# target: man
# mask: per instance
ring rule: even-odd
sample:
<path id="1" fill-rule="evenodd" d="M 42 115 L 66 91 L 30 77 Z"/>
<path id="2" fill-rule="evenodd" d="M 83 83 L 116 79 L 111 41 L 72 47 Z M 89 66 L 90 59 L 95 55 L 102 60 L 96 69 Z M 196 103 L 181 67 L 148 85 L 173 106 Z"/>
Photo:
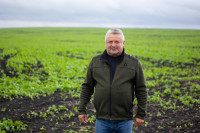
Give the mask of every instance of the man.
<path id="1" fill-rule="evenodd" d="M 110 133 L 114 132 L 123 133 L 131 133 L 133 125 L 133 102 L 135 95 L 138 101 L 137 108 L 137 113 L 134 120 L 134 126 L 141 126 L 144 122 L 144 118 L 146 114 L 147 93 L 145 81 L 142 67 L 139 61 L 135 58 L 129 55 L 124 52 L 125 40 L 123 33 L 120 29 L 109 29 L 105 37 L 106 49 L 103 54 L 94 57 L 90 63 L 85 80 L 82 86 L 79 109 L 79 121 L 82 123 L 87 123 L 86 106 L 89 102 L 92 94 L 94 93 L 94 105 L 96 110 L 96 114 L 95 133 Z"/>

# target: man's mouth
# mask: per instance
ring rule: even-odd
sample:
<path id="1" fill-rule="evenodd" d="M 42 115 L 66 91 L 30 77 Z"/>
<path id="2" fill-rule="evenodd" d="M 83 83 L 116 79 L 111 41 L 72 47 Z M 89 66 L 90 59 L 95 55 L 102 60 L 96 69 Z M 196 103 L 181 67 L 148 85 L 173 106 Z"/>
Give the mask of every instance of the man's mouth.
<path id="1" fill-rule="evenodd" d="M 116 48 L 110 48 L 110 49 L 115 51 L 116 50 L 118 49 Z"/>

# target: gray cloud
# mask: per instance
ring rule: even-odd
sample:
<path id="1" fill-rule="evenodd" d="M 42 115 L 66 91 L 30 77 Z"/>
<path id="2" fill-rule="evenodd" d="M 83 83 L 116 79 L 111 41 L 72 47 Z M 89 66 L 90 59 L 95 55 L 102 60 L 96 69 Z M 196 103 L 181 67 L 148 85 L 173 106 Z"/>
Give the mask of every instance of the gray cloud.
<path id="1" fill-rule="evenodd" d="M 119 27 L 160 28 L 193 28 L 200 29 L 200 0 L 150 0 L 152 1 L 146 0 L 125 0 L 127 1 L 119 0 L 103 0 L 99 1 L 91 0 L 44 0 L 35 0 L 31 1 L 23 0 L 0 0 L 0 27 L 42 26 L 73 26 L 112 27 L 116 26 Z"/>

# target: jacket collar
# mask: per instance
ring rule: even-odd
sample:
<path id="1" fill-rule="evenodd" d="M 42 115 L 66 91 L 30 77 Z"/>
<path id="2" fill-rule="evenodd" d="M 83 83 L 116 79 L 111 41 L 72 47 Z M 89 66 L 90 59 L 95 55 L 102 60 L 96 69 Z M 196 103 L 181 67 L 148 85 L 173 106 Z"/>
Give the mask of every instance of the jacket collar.
<path id="1" fill-rule="evenodd" d="M 101 56 L 101 60 L 102 59 L 107 61 L 109 55 L 108 54 L 106 50 L 105 50 Z M 122 59 L 124 57 L 125 53 L 125 49 L 123 49 L 123 51 L 121 55 L 120 55 Z"/>

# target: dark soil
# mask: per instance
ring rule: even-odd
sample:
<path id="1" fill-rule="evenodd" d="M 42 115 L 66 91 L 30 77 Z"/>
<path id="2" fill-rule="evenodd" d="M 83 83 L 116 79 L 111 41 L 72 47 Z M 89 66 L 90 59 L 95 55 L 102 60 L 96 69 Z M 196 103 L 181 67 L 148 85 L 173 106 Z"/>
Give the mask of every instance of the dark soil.
<path id="1" fill-rule="evenodd" d="M 41 75 L 40 78 L 41 82 L 42 81 L 46 80 L 44 79 L 47 78 L 49 74 L 43 70 L 43 66 L 41 62 L 38 60 L 37 59 L 37 63 L 36 65 L 29 63 L 24 62 L 24 70 L 21 71 L 22 74 L 27 74 L 25 75 L 33 76 L 33 74 L 36 74 Z M 1 70 L 2 70 L 3 70 L 7 77 L 8 75 L 11 78 L 16 77 L 17 79 L 18 75 L 18 71 L 16 70 L 14 69 L 16 68 L 8 68 L 7 65 L 7 61 L 11 58 L 17 55 L 17 53 L 15 54 L 6 55 L 2 58 L 4 59 L 0 59 L 0 69 Z M 1 71 L 0 71 L 0 77 L 2 77 L 2 75 Z"/>
<path id="2" fill-rule="evenodd" d="M 18 77 L 17 71 L 15 70 L 13 69 L 15 68 L 8 69 L 6 65 L 7 65 L 8 58 L 9 60 L 10 58 L 15 56 L 18 54 L 13 54 L 15 55 L 6 55 L 2 58 L 4 59 L 0 59 L 0 71 L 1 70 L 3 70 L 4 70 L 4 73 L 8 76 L 12 78 L 14 77 Z M 2 77 L 2 75 L 1 71 L 0 72 L 0 77 Z M 2 49 L 1 49 L 2 51 L 4 50 Z"/>
<path id="3" fill-rule="evenodd" d="M 78 98 L 71 98 L 70 95 L 64 92 L 55 92 L 55 93 L 49 96 L 45 96 L 38 98 L 31 99 L 26 97 L 24 98 L 19 99 L 15 99 L 11 101 L 7 99 L 1 99 L 0 102 L 0 107 L 1 111 L 0 115 L 0 119 L 1 121 L 4 117 L 8 119 L 12 119 L 14 121 L 19 120 L 17 121 L 22 121 L 23 123 L 28 125 L 27 130 L 23 132 L 33 132 L 37 133 L 42 131 L 42 127 L 46 128 L 44 132 L 52 133 L 50 132 L 64 132 L 64 130 L 71 129 L 75 131 L 77 131 L 81 129 L 81 127 L 85 126 L 89 126 L 93 127 L 89 130 L 93 130 L 94 126 L 95 125 L 89 123 L 85 125 L 81 125 L 78 120 L 78 115 L 74 108 L 78 106 Z M 39 115 L 35 117 L 32 115 L 28 116 L 32 110 L 33 111 L 39 114 L 41 113 L 39 112 L 45 113 L 48 108 L 52 106 L 54 104 L 57 108 L 59 105 L 63 105 L 67 107 L 69 109 L 66 111 L 59 111 L 58 113 L 54 112 L 54 115 L 49 114 L 48 113 L 46 118 L 39 116 Z M 70 118 L 66 118 L 62 120 L 61 120 L 60 116 L 64 116 L 66 114 L 70 114 L 68 113 L 72 112 L 76 115 Z M 93 114 L 93 112 L 89 110 L 88 114 Z M 73 126 L 71 126 L 72 122 L 74 122 Z M 4 109 L 4 111 L 1 110 Z"/>
<path id="4" fill-rule="evenodd" d="M 44 96 L 37 98 L 31 99 L 26 97 L 19 99 L 15 99 L 11 101 L 7 99 L 1 99 L 0 102 L 0 121 L 4 118 L 11 119 L 14 121 L 18 120 L 23 122 L 23 123 L 28 125 L 27 130 L 22 132 L 31 132 L 35 133 L 40 132 L 56 133 L 58 132 L 62 133 L 70 129 L 79 132 L 84 128 L 85 132 L 94 132 L 94 123 L 80 124 L 78 118 L 78 113 L 73 109 L 78 106 L 78 98 L 73 98 L 66 92 L 56 92 L 49 96 Z M 148 104 L 148 114 L 146 120 L 149 124 L 147 126 L 143 125 L 144 126 L 137 128 L 139 129 L 134 129 L 135 133 L 150 133 L 161 132 L 165 133 L 184 132 L 192 133 L 200 132 L 200 115 L 199 106 L 195 105 L 191 108 L 185 107 L 174 111 L 172 110 L 165 110 L 158 104 L 154 104 L 150 103 L 152 104 Z M 37 113 L 44 112 L 52 105 L 58 106 L 60 105 L 64 105 L 69 109 L 66 111 L 60 111 L 54 115 L 48 114 L 46 118 L 40 117 L 39 115 L 35 117 L 31 114 L 28 118 L 28 113 L 30 114 L 31 110 Z M 88 111 L 89 117 L 95 114 L 95 110 L 91 102 L 88 106 Z M 70 118 L 66 118 L 62 120 L 59 118 L 65 114 L 69 114 L 72 111 L 75 115 Z M 159 111 L 160 115 L 157 115 Z"/>
<path id="5" fill-rule="evenodd" d="M 185 69 L 183 68 L 189 68 L 193 67 L 200 66 L 199 63 L 200 63 L 200 59 L 198 58 L 192 58 L 193 62 L 191 63 L 174 62 L 174 61 L 165 60 L 159 59 L 161 60 L 153 60 L 149 58 L 139 57 L 141 59 L 145 61 L 152 62 L 150 63 L 154 64 L 154 66 L 158 67 L 162 66 L 169 67 L 173 67 Z"/>

